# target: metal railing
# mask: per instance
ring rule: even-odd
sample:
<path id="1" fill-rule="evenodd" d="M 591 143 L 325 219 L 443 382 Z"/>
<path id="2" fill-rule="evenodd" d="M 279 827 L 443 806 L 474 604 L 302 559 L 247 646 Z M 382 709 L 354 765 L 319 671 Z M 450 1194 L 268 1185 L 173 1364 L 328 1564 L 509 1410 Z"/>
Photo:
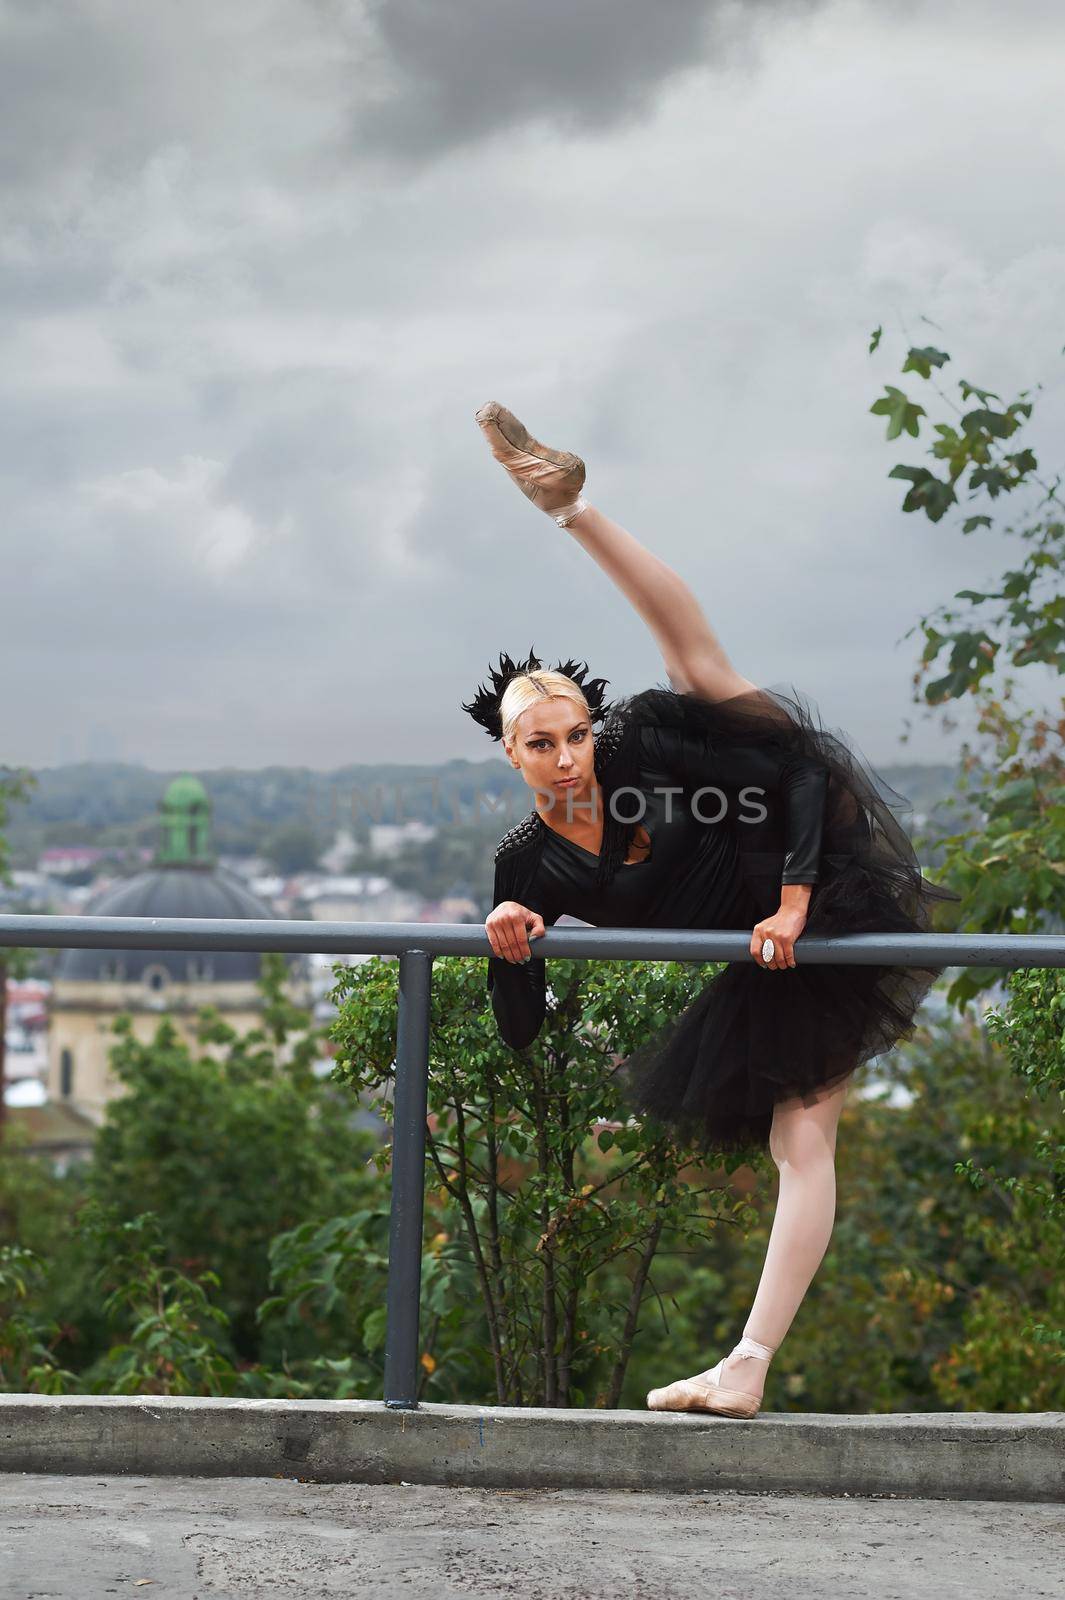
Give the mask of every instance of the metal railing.
<path id="1" fill-rule="evenodd" d="M 492 949 L 481 924 L 355 923 L 283 920 L 11 915 L 0 915 L 0 946 L 305 953 L 399 956 L 399 967 L 384 1388 L 384 1404 L 392 1409 L 417 1410 L 418 1354 L 432 963 L 435 956 L 489 957 Z M 931 966 L 1065 967 L 1065 935 L 963 934 L 888 935 L 858 934 L 839 939 L 802 938 L 801 959 L 804 964 L 870 964 Z M 568 928 L 555 926 L 532 945 L 538 956 L 575 959 L 642 959 L 703 962 L 750 959 L 750 931 L 729 931 Z"/>

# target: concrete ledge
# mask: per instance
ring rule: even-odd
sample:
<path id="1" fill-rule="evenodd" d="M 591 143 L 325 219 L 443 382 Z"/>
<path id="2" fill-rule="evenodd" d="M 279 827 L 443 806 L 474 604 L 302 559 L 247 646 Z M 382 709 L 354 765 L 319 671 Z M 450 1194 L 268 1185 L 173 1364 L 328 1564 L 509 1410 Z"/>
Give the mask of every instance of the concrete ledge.
<path id="1" fill-rule="evenodd" d="M 875 1416 L 765 1412 L 751 1421 L 692 1415 L 593 1410 L 545 1410 L 427 1404 L 414 1412 L 389 1411 L 381 1402 L 29 1395 L 0 1397 L 0 1472 L 283 1477 L 316 1481 L 477 1486 L 695 1491 L 732 1489 L 813 1494 L 885 1495 L 954 1499 L 1057 1501 L 1065 1499 L 1065 1413 L 1014 1414 L 944 1413 Z"/>

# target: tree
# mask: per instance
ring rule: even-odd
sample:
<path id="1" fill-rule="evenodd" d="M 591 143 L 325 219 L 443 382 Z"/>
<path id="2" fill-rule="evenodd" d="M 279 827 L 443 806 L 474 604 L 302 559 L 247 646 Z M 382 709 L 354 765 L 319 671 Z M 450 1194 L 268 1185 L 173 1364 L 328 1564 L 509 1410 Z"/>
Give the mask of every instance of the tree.
<path id="1" fill-rule="evenodd" d="M 97 1286 L 107 1293 L 102 1306 L 110 1322 L 119 1324 L 125 1333 L 83 1378 L 93 1392 L 226 1395 L 235 1391 L 240 1379 L 222 1343 L 230 1319 L 209 1297 L 209 1291 L 220 1286 L 217 1274 L 207 1268 L 190 1276 L 169 1263 L 169 1240 L 158 1216 L 149 1212 L 124 1221 L 116 1208 L 90 1201 L 77 1218 L 82 1233 L 92 1238 L 101 1264 L 96 1275 Z"/>
<path id="2" fill-rule="evenodd" d="M 262 846 L 262 852 L 274 865 L 279 873 L 286 875 L 316 869 L 324 846 L 318 830 L 309 824 L 296 821 L 281 825 L 266 837 Z"/>
<path id="3" fill-rule="evenodd" d="M 3 1137 L 6 1121 L 6 1050 L 7 986 L 8 978 L 23 976 L 28 968 L 30 952 L 9 946 L 0 946 L 0 1141 Z M 37 779 L 26 769 L 14 769 L 0 766 L 0 883 L 9 884 L 13 881 L 10 870 L 10 853 L 5 830 L 11 802 L 26 800 Z"/>
<path id="4" fill-rule="evenodd" d="M 257 1308 L 269 1291 L 270 1243 L 276 1235 L 310 1219 L 322 1220 L 352 1208 L 365 1195 L 374 1137 L 352 1125 L 350 1101 L 313 1070 L 321 1057 L 323 1030 L 283 995 L 283 958 L 266 953 L 259 984 L 266 1000 L 263 1025 L 239 1035 L 212 1006 L 202 1009 L 197 1039 L 221 1054 L 192 1052 L 165 1017 L 148 1043 L 136 1040 L 128 1012 L 115 1017 L 111 1063 L 127 1091 L 111 1102 L 96 1141 L 90 1187 L 94 1198 L 124 1222 L 150 1211 L 163 1221 L 168 1264 L 187 1273 L 214 1271 L 220 1280 L 216 1301 L 230 1321 L 234 1356 L 247 1361 L 263 1358 Z"/>
<path id="5" fill-rule="evenodd" d="M 1038 475 L 1036 454 L 1014 438 L 1033 412 L 1027 389 L 1008 405 L 994 392 L 959 379 L 960 406 L 932 380 L 951 358 L 937 347 L 909 348 L 902 369 L 929 383 L 959 421 L 935 424 L 929 452 L 942 469 L 897 465 L 889 475 L 910 482 L 902 507 L 938 522 L 959 503 L 959 490 L 992 506 L 1002 496 L 1042 490 L 1003 531 L 1028 549 L 991 592 L 959 589 L 962 613 L 943 605 L 920 622 L 925 642 L 914 691 L 941 657 L 947 670 L 923 687 L 925 703 L 937 706 L 971 695 L 978 707 L 978 729 L 987 747 L 982 758 L 966 746 L 965 765 L 980 814 L 978 822 L 949 838 L 940 875 L 963 895 L 955 912 L 963 928 L 992 932 L 1060 931 L 1065 925 L 1065 695 L 1047 712 L 1025 703 L 1022 691 L 1035 665 L 1065 673 L 1065 527 L 1058 474 L 1050 484 Z M 1065 1298 L 1061 1289 L 1065 1259 L 1065 988 L 1060 970 L 1011 972 L 1005 1009 L 989 1011 L 984 1023 L 1025 1089 L 1026 1105 L 1012 1113 L 989 1109 L 969 1127 L 970 1137 L 1006 1149 L 1012 1171 L 1004 1175 L 995 1160 L 967 1154 L 954 1168 L 977 1191 L 988 1188 L 998 1205 L 993 1225 L 980 1215 L 968 1219 L 996 1267 L 967 1314 L 964 1338 L 936 1370 L 940 1392 L 956 1403 L 1036 1407 L 1061 1400 L 1065 1384 Z M 888 438 L 919 435 L 924 408 L 890 384 L 871 410 L 888 418 Z M 947 1000 L 960 1008 L 1001 977 L 1000 968 L 969 969 L 949 988 Z M 983 510 L 964 518 L 960 532 L 966 537 L 996 524 Z M 993 676 L 1001 658 L 1016 670 L 998 687 Z M 883 330 L 875 329 L 869 351 L 876 350 Z"/>
<path id="6" fill-rule="evenodd" d="M 1065 1409 L 1065 972 L 1019 969 L 1009 974 L 1007 1004 L 986 1014 L 988 1035 L 1004 1048 L 1015 1076 L 1027 1089 L 1026 1103 L 1010 1116 L 987 1110 L 976 1124 L 985 1136 L 1024 1147 L 1031 1154 L 1024 1168 L 1003 1174 L 997 1162 L 969 1154 L 954 1169 L 979 1192 L 988 1192 L 995 1207 L 993 1217 L 982 1209 L 972 1227 L 995 1267 L 967 1312 L 963 1338 L 937 1373 L 940 1389 L 949 1403 L 964 1402 L 979 1409 Z"/>
<path id="7" fill-rule="evenodd" d="M 41 1312 L 39 1301 L 45 1271 L 42 1263 L 33 1251 L 20 1245 L 0 1244 L 0 1392 L 33 1392 L 62 1393 L 70 1381 L 76 1382 L 74 1375 L 59 1367 L 53 1355 L 61 1334 L 60 1326 Z"/>
<path id="8" fill-rule="evenodd" d="M 1020 515 L 1000 529 L 1027 549 L 990 592 L 961 588 L 953 598 L 963 606 L 941 605 L 914 626 L 925 635 L 921 660 L 914 678 L 915 700 L 937 707 L 969 697 L 976 702 L 983 749 L 964 748 L 962 794 L 977 807 L 978 822 L 944 841 L 941 878 L 963 896 L 953 912 L 959 928 L 989 932 L 1031 932 L 1065 927 L 1065 695 L 1048 711 L 1022 703 L 1021 671 L 1039 665 L 1065 673 L 1065 516 L 1059 494 L 1060 472 L 1051 484 L 1038 474 L 1036 454 L 1015 437 L 1031 417 L 1030 389 L 1005 406 L 997 394 L 960 378 L 957 402 L 934 381 L 951 357 L 937 347 L 909 347 L 901 368 L 930 386 L 956 420 L 933 423 L 928 451 L 935 466 L 897 464 L 887 475 L 909 483 L 901 508 L 937 524 L 966 499 L 995 509 L 973 511 L 960 522 L 963 538 L 1000 525 L 998 500 L 1017 495 Z M 869 410 L 888 419 L 887 438 L 918 437 L 927 410 L 897 386 L 889 385 Z M 950 985 L 948 1000 L 963 1005 L 1000 978 L 999 968 L 968 968 Z M 998 684 L 995 676 L 1004 661 L 1018 671 Z M 872 333 L 870 353 L 879 348 L 881 327 Z M 938 662 L 941 674 L 929 677 Z"/>
<path id="9" fill-rule="evenodd" d="M 483 962 L 439 958 L 433 966 L 429 1096 L 427 1252 L 465 1271 L 479 1299 L 478 1323 L 491 1365 L 485 1375 L 502 1404 L 617 1405 L 653 1292 L 658 1253 L 690 1248 L 720 1227 L 740 1227 L 748 1215 L 747 1200 L 677 1143 L 647 1119 L 641 1127 L 628 1120 L 614 1067 L 652 1027 L 687 1003 L 708 974 L 693 963 L 551 961 L 548 1014 L 536 1043 L 518 1052 L 501 1041 L 485 990 Z M 338 972 L 335 1076 L 391 1115 L 398 967 L 393 961 L 375 959 Z M 451 1381 L 448 1349 L 423 1346 L 432 1373 L 425 1392 L 436 1395 Z M 423 1302 L 423 1330 L 436 1331 L 434 1306 Z M 460 1316 L 471 1326 L 469 1305 L 459 1305 Z M 743 1153 L 734 1153 L 728 1170 L 743 1164 Z"/>

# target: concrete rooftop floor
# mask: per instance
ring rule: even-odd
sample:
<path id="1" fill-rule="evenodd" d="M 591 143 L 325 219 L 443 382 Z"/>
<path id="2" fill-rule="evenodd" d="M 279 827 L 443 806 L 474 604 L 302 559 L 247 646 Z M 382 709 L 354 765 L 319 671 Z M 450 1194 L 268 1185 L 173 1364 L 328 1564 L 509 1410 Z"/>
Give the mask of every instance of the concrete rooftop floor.
<path id="1" fill-rule="evenodd" d="M 0 1473 L 0 1592 L 5 1600 L 138 1595 L 204 1600 L 337 1595 L 432 1600 L 501 1596 L 538 1600 L 860 1600 L 1034 1600 L 1065 1595 L 1065 1506 L 1049 1503 L 795 1496 L 735 1491 L 668 1494 L 618 1490 L 514 1489 L 303 1482 L 290 1478 L 87 1477 Z"/>

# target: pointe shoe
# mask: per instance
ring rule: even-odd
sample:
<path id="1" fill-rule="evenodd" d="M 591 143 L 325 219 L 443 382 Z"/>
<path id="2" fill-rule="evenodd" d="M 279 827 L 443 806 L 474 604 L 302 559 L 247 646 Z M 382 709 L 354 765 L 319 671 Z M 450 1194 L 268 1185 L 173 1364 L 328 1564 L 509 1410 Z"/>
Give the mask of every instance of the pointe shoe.
<path id="1" fill-rule="evenodd" d="M 495 457 L 526 496 L 563 526 L 587 507 L 580 495 L 586 476 L 585 464 L 578 455 L 550 448 L 534 438 L 512 412 L 496 402 L 488 402 L 476 412 L 475 417 Z"/>
<path id="2" fill-rule="evenodd" d="M 723 1367 L 728 1357 L 723 1357 L 714 1368 L 703 1374 L 676 1381 L 662 1388 L 650 1390 L 646 1399 L 647 1409 L 707 1412 L 731 1417 L 752 1418 L 758 1413 L 762 1402 L 759 1396 L 721 1385 L 720 1380 Z M 754 1356 L 770 1361 L 775 1351 L 744 1335 L 729 1355 Z"/>

